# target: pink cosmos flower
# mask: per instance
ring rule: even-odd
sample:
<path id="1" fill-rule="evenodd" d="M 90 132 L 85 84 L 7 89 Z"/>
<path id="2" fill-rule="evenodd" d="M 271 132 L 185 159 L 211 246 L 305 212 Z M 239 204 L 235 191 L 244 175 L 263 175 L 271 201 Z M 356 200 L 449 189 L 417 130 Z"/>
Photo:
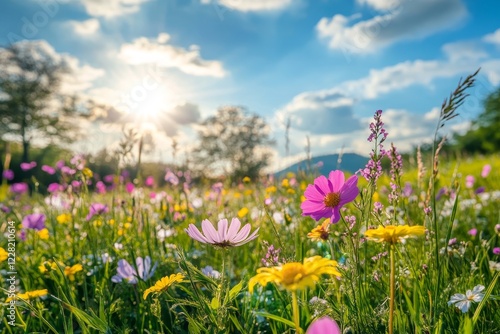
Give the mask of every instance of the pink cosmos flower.
<path id="1" fill-rule="evenodd" d="M 484 165 L 482 170 L 481 175 L 482 178 L 486 178 L 489 174 L 492 168 L 490 164 L 485 164 L 487 165 Z"/>
<path id="2" fill-rule="evenodd" d="M 133 192 L 135 188 L 134 184 L 130 182 L 127 182 L 125 187 L 127 192 L 128 194 L 129 192 L 129 194 Z"/>
<path id="3" fill-rule="evenodd" d="M 251 225 L 247 223 L 240 231 L 241 223 L 238 218 L 233 218 L 230 225 L 228 226 L 228 219 L 223 219 L 218 222 L 218 230 L 216 230 L 211 222 L 206 219 L 202 221 L 202 227 L 203 235 L 195 225 L 191 224 L 185 230 L 190 237 L 200 242 L 204 243 L 211 244 L 217 247 L 224 248 L 234 247 L 242 245 L 251 241 L 258 237 L 257 233 L 259 229 L 258 227 L 250 236 Z"/>
<path id="4" fill-rule="evenodd" d="M 334 320 L 327 316 L 326 316 L 313 321 L 312 323 L 309 327 L 306 333 L 307 334 L 340 334 L 342 333 L 338 325 Z"/>
<path id="5" fill-rule="evenodd" d="M 351 176 L 346 182 L 345 177 L 343 172 L 339 170 L 331 171 L 328 178 L 322 175 L 315 179 L 313 185 L 308 185 L 305 191 L 304 195 L 307 199 L 301 204 L 302 216 L 310 216 L 317 221 L 323 218 L 330 218 L 332 223 L 337 223 L 340 219 L 340 208 L 344 205 L 352 201 L 358 196 L 359 192 L 357 185 L 358 179 L 356 175 Z"/>

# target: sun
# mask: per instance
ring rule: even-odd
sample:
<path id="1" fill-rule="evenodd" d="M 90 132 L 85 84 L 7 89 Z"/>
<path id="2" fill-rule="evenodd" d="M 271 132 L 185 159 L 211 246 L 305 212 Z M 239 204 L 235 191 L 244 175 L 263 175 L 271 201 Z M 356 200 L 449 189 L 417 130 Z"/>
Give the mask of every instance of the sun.
<path id="1" fill-rule="evenodd" d="M 144 89 L 140 93 L 135 95 L 129 113 L 134 122 L 141 123 L 150 123 L 157 124 L 162 117 L 165 117 L 166 113 L 174 107 L 168 87 L 164 84 L 160 84 L 153 89 L 148 90 Z"/>

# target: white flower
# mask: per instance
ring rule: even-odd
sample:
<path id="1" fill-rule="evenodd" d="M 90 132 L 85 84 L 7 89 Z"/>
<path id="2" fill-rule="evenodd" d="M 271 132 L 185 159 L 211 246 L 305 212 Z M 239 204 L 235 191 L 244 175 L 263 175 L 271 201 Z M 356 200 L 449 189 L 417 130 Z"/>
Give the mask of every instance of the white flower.
<path id="1" fill-rule="evenodd" d="M 478 303 L 481 302 L 485 295 L 481 292 L 486 288 L 482 285 L 476 285 L 471 292 L 471 290 L 467 290 L 466 295 L 460 294 L 454 294 L 450 299 L 448 303 L 449 306 L 454 305 L 464 313 L 468 311 L 471 306 L 471 303 L 474 302 Z"/>
<path id="2" fill-rule="evenodd" d="M 221 277 L 221 273 L 216 270 L 212 269 L 214 268 L 210 266 L 206 266 L 206 267 L 202 269 L 202 273 L 207 276 L 215 279 L 219 279 Z"/>
<path id="3" fill-rule="evenodd" d="M 489 264 L 490 270 L 495 271 L 500 271 L 500 262 L 489 261 Z"/>

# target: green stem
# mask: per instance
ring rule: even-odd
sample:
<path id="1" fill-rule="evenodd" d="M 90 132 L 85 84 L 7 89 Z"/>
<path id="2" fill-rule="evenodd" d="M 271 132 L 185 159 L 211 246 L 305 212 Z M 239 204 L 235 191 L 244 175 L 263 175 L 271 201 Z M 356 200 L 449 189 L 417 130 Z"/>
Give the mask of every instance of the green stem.
<path id="1" fill-rule="evenodd" d="M 296 329 L 296 333 L 302 333 L 302 329 L 300 327 L 300 322 L 299 311 L 298 300 L 296 291 L 292 291 L 292 304 L 293 316 L 293 320 L 295 324 Z"/>
<path id="2" fill-rule="evenodd" d="M 395 297 L 395 264 L 394 245 L 391 244 L 390 247 L 390 300 L 389 321 L 389 334 L 393 334 L 394 311 Z"/>

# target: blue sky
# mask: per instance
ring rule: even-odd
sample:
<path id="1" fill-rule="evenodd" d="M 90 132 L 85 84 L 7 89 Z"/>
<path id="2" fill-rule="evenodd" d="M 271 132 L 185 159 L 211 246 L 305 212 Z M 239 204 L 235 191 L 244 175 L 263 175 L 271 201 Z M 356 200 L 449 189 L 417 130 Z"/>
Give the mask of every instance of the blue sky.
<path id="1" fill-rule="evenodd" d="M 461 111 L 461 116 L 447 130 L 465 130 L 470 120 L 481 110 L 481 100 L 500 84 L 500 5 L 497 1 L 433 0 L 170 0 L 4 0 L 0 6 L 0 45 L 21 41 L 34 45 L 68 61 L 74 72 L 64 85 L 64 89 L 112 106 L 119 111 L 84 124 L 92 135 L 75 147 L 80 150 L 91 151 L 104 145 L 113 147 L 119 138 L 119 129 L 129 113 L 136 119 L 153 119 L 155 126 L 144 124 L 144 128 L 154 131 L 155 148 L 149 156 L 156 159 L 169 157 L 170 141 L 175 137 L 184 152 L 193 146 L 197 122 L 214 113 L 219 106 L 242 105 L 266 118 L 276 140 L 274 167 L 282 167 L 305 156 L 306 137 L 310 138 L 312 155 L 337 153 L 342 149 L 367 155 L 370 148 L 366 141 L 370 119 L 376 109 L 382 109 L 391 139 L 402 151 L 426 140 L 434 132 L 439 106 L 461 78 L 482 67 L 477 85 Z M 289 156 L 285 153 L 284 124 L 289 117 L 291 121 Z"/>

